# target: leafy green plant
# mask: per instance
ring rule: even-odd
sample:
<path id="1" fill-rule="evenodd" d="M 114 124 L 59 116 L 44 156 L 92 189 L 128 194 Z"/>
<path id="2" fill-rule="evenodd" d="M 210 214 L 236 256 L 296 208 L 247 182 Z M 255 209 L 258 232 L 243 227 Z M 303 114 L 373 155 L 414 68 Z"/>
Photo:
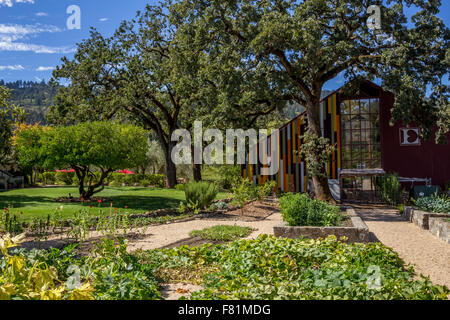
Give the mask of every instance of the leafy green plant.
<path id="1" fill-rule="evenodd" d="M 73 172 L 57 172 L 56 175 L 56 182 L 60 184 L 67 185 L 72 185 L 74 181 L 75 173 Z"/>
<path id="2" fill-rule="evenodd" d="M 237 204 L 241 209 L 241 213 L 243 214 L 243 209 L 246 203 L 258 197 L 258 190 L 250 180 L 246 178 L 241 178 L 238 183 L 235 184 L 232 188 L 233 198 L 233 202 Z"/>
<path id="3" fill-rule="evenodd" d="M 176 190 L 184 191 L 185 189 L 185 185 L 183 184 L 177 184 L 175 187 Z"/>
<path id="4" fill-rule="evenodd" d="M 218 194 L 219 190 L 216 184 L 202 181 L 204 182 L 191 182 L 185 185 L 185 193 L 187 205 L 192 208 L 197 209 L 203 210 L 210 206 L 212 202 Z"/>
<path id="5" fill-rule="evenodd" d="M 440 195 L 434 195 L 430 197 L 421 197 L 415 200 L 413 198 L 412 200 L 417 207 L 422 210 L 431 212 L 440 213 L 450 213 L 450 197 L 446 195 L 438 196 Z"/>
<path id="6" fill-rule="evenodd" d="M 20 234 L 23 230 L 22 224 L 21 224 L 19 216 L 15 214 L 12 214 L 10 208 L 8 207 L 9 208 L 4 208 L 0 213 L 0 232 L 9 234 L 16 235 Z"/>
<path id="7" fill-rule="evenodd" d="M 55 183 L 56 181 L 56 176 L 55 172 L 43 172 L 41 176 L 41 177 L 43 184 L 47 185 L 51 185 Z"/>
<path id="8" fill-rule="evenodd" d="M 267 181 L 264 185 L 256 187 L 258 188 L 257 194 L 258 192 L 258 200 L 262 200 L 266 197 L 271 196 L 273 193 L 273 191 L 276 186 L 276 182 L 274 181 Z"/>
<path id="9" fill-rule="evenodd" d="M 241 168 L 240 166 L 232 165 L 223 165 L 219 168 L 220 176 L 220 180 L 219 182 L 222 188 L 228 190 L 232 188 L 236 183 L 238 183 L 241 178 Z"/>
<path id="10" fill-rule="evenodd" d="M 279 199 L 283 220 L 290 226 L 334 226 L 339 224 L 341 220 L 340 210 L 338 207 L 330 205 L 323 201 L 309 198 L 307 194 L 296 193 L 298 194 L 287 193 Z"/>
<path id="11" fill-rule="evenodd" d="M 64 299 L 73 300 L 93 300 L 92 293 L 94 290 L 89 282 L 87 281 L 77 288 L 69 288 L 58 278 L 58 272 L 56 268 L 38 260 L 31 262 L 26 257 L 20 254 L 11 255 L 7 250 L 17 246 L 23 239 L 25 235 L 21 235 L 11 238 L 8 234 L 0 239 L 0 249 L 2 256 L 0 259 L 0 300 L 60 300 Z"/>
<path id="12" fill-rule="evenodd" d="M 207 240 L 220 241 L 230 241 L 245 237 L 249 235 L 252 231 L 252 229 L 248 227 L 243 227 L 235 225 L 234 226 L 226 225 L 219 225 L 199 230 L 193 230 L 188 234 L 192 237 L 200 236 L 203 239 Z"/>
<path id="13" fill-rule="evenodd" d="M 394 205 L 399 204 L 401 199 L 402 189 L 401 185 L 396 174 L 390 174 L 379 177 L 377 181 L 378 185 L 378 190 L 382 199 L 389 204 Z"/>
<path id="14" fill-rule="evenodd" d="M 450 290 L 443 286 L 433 285 L 428 278 L 421 277 L 417 279 L 412 267 L 405 264 L 393 250 L 380 243 L 349 244 L 339 241 L 333 235 L 323 240 L 277 238 L 271 236 L 263 235 L 253 240 L 238 240 L 225 245 L 207 245 L 190 248 L 185 246 L 180 248 L 152 250 L 143 253 L 142 260 L 154 266 L 155 272 L 174 281 L 188 281 L 193 278 L 202 285 L 202 289 L 192 294 L 191 299 L 270 300 L 306 299 L 311 300 L 368 300 L 441 299 L 446 300 Z"/>

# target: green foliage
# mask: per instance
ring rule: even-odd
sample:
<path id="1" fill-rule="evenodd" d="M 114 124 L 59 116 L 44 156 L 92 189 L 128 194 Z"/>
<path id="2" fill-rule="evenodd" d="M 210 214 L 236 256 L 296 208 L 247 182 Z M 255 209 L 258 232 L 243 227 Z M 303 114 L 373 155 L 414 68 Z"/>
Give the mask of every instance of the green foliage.
<path id="1" fill-rule="evenodd" d="M 271 195 L 273 193 L 273 189 L 276 185 L 276 181 L 267 181 L 264 185 L 258 186 L 254 185 L 248 178 L 243 178 L 241 177 L 238 181 L 232 188 L 233 197 L 233 201 L 238 204 L 241 209 L 244 207 L 247 202 L 257 199 L 258 200 L 262 200 L 266 197 Z"/>
<path id="2" fill-rule="evenodd" d="M 272 195 L 277 184 L 275 181 L 267 181 L 264 185 L 256 187 L 258 188 L 258 200 L 263 200 L 264 198 Z"/>
<path id="3" fill-rule="evenodd" d="M 202 270 L 202 289 L 192 294 L 191 299 L 270 300 L 304 300 L 385 300 L 446 299 L 450 292 L 448 288 L 432 284 L 427 278 L 416 279 L 413 268 L 406 265 L 393 250 L 380 243 L 356 244 L 347 244 L 337 241 L 335 237 L 329 237 L 325 240 L 289 239 L 263 235 L 254 240 L 239 240 L 226 245 L 204 246 L 191 248 L 183 247 L 172 249 L 154 250 L 146 252 L 143 259 L 155 266 L 155 273 L 165 269 L 165 275 L 179 275 L 181 270 L 185 270 L 184 274 L 189 276 Z M 178 276 L 177 281 L 186 281 Z"/>
<path id="4" fill-rule="evenodd" d="M 219 192 L 219 188 L 215 184 L 207 182 L 202 181 L 200 182 L 191 182 L 185 185 L 185 190 L 186 201 L 189 206 L 194 209 L 198 209 L 202 210 L 208 208 Z"/>
<path id="5" fill-rule="evenodd" d="M 0 86 L 0 163 L 2 163 L 5 159 L 11 152 L 12 142 L 14 127 L 15 122 L 20 122 L 24 120 L 25 115 L 24 110 L 13 105 L 9 104 L 10 94 L 9 90 L 2 86 Z"/>
<path id="6" fill-rule="evenodd" d="M 118 124 L 113 122 L 93 122 L 63 127 L 42 128 L 36 127 L 28 128 L 18 131 L 16 141 L 19 161 L 25 165 L 37 165 L 50 169 L 71 167 L 76 170 L 80 188 L 80 197 L 87 199 L 104 188 L 103 182 L 113 171 L 129 167 L 136 167 L 146 161 L 147 143 L 147 132 L 143 129 L 135 126 Z M 71 184 L 73 179 L 68 178 L 63 182 Z M 95 173 L 94 167 L 98 168 Z"/>
<path id="7" fill-rule="evenodd" d="M 341 220 L 340 210 L 337 206 L 332 206 L 323 201 L 309 198 L 307 194 L 302 194 L 298 193 L 296 194 L 288 193 L 281 197 L 279 201 L 281 208 L 281 213 L 285 222 L 290 226 L 335 226 L 339 224 Z"/>
<path id="8" fill-rule="evenodd" d="M 307 171 L 309 175 L 319 177 L 327 177 L 326 171 L 324 170 L 335 148 L 334 146 L 330 144 L 330 140 L 328 138 L 320 137 L 307 130 L 302 137 L 304 140 L 301 146 L 301 155 L 307 164 Z"/>
<path id="9" fill-rule="evenodd" d="M 42 182 L 46 185 L 50 185 L 55 184 L 56 180 L 57 180 L 56 173 L 54 172 L 43 172 L 41 175 Z"/>
<path id="10" fill-rule="evenodd" d="M 184 191 L 185 189 L 185 184 L 177 184 L 175 187 L 176 190 Z"/>
<path id="11" fill-rule="evenodd" d="M 0 213 L 0 233 L 5 233 L 9 234 L 16 235 L 20 234 L 23 230 L 23 229 L 20 217 L 16 214 L 12 214 L 10 208 L 4 208 Z"/>
<path id="12" fill-rule="evenodd" d="M 32 265 L 47 266 L 55 274 L 59 275 L 59 280 L 66 285 L 60 288 L 76 287 L 78 281 L 89 285 L 82 285 L 80 289 L 75 289 L 70 292 L 75 299 L 83 299 L 82 293 L 88 292 L 91 299 L 102 300 L 139 300 L 162 299 L 158 289 L 158 284 L 153 274 L 151 265 L 140 263 L 137 257 L 126 252 L 126 242 L 119 238 L 115 240 L 111 239 L 104 239 L 100 242 L 96 243 L 89 256 L 79 258 L 74 251 L 74 246 L 69 246 L 62 250 L 53 248 L 48 251 L 34 249 L 30 251 L 16 250 L 15 256 L 25 257 Z M 51 296 L 47 298 L 53 299 L 58 297 Z"/>
<path id="13" fill-rule="evenodd" d="M 378 190 L 382 199 L 389 204 L 393 205 L 397 205 L 401 200 L 402 188 L 400 183 L 396 174 L 390 174 L 378 178 L 377 182 L 378 184 Z"/>
<path id="14" fill-rule="evenodd" d="M 94 290 L 88 280 L 82 284 L 77 288 L 69 288 L 63 283 L 59 277 L 58 270 L 54 267 L 40 261 L 31 262 L 27 257 L 21 254 L 10 255 L 8 250 L 19 245 L 24 237 L 23 235 L 11 238 L 8 234 L 0 239 L 0 249 L 2 256 L 0 259 L 0 300 L 62 300 L 66 299 L 71 300 L 93 300 L 92 291 Z"/>
<path id="15" fill-rule="evenodd" d="M 139 181 L 139 185 L 142 186 L 146 187 L 150 185 L 151 183 L 149 179 L 143 179 Z"/>
<path id="16" fill-rule="evenodd" d="M 420 209 L 426 211 L 437 213 L 449 213 L 450 215 L 450 197 L 446 195 L 438 196 L 440 195 L 434 195 L 430 197 L 420 197 L 416 200 L 413 199 L 415 205 Z"/>
<path id="17" fill-rule="evenodd" d="M 239 182 L 232 187 L 233 198 L 233 202 L 237 203 L 241 209 L 245 206 L 246 203 L 258 197 L 258 191 L 256 187 L 249 179 L 241 177 Z"/>
<path id="18" fill-rule="evenodd" d="M 12 82 L 5 82 L 0 79 L 0 86 L 4 86 L 12 91 L 10 100 L 12 104 L 19 106 L 26 111 L 26 123 L 39 123 L 45 125 L 46 123 L 46 114 L 49 107 L 54 103 L 53 99 L 55 96 L 58 89 L 57 87 L 43 81 L 38 82 L 36 81 L 25 81 L 19 80 Z"/>
<path id="19" fill-rule="evenodd" d="M 219 225 L 199 230 L 193 230 L 188 234 L 192 237 L 200 236 L 203 239 L 207 240 L 220 241 L 229 241 L 236 240 L 240 238 L 247 237 L 252 231 L 252 229 L 248 227 L 243 227 L 235 225 L 234 226 L 226 225 Z"/>
<path id="20" fill-rule="evenodd" d="M 75 172 L 56 172 L 56 182 L 59 184 L 67 185 L 68 186 L 73 185 L 75 176 Z M 74 181 L 78 181 L 78 178 L 77 180 Z"/>
<path id="21" fill-rule="evenodd" d="M 219 167 L 220 178 L 220 182 L 219 182 L 222 188 L 227 190 L 232 188 L 236 183 L 238 183 L 241 177 L 241 168 L 240 166 L 228 165 L 223 165 Z"/>
<path id="22" fill-rule="evenodd" d="M 137 174 L 129 175 L 121 173 L 113 173 L 105 181 L 110 185 L 117 186 L 121 186 L 123 183 L 127 185 L 133 185 L 137 183 L 143 186 L 147 186 L 152 185 L 160 188 L 164 187 L 165 181 L 165 175 L 159 174 Z"/>

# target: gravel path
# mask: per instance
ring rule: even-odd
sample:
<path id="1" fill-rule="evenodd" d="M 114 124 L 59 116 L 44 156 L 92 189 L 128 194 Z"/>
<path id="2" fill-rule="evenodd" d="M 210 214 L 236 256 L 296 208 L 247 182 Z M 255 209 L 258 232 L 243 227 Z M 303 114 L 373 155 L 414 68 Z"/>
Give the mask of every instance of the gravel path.
<path id="1" fill-rule="evenodd" d="M 236 225 L 256 229 L 246 239 L 253 239 L 262 234 L 273 234 L 273 227 L 283 221 L 280 213 L 277 212 L 263 220 L 257 221 L 250 221 L 205 219 L 176 223 L 153 226 L 147 228 L 143 236 L 136 240 L 129 241 L 128 248 L 129 251 L 134 251 L 139 249 L 146 250 L 164 247 L 173 243 L 189 237 L 189 233 L 193 230 L 198 230 L 217 225 Z"/>
<path id="2" fill-rule="evenodd" d="M 397 210 L 380 206 L 365 207 L 363 206 L 353 206 L 363 219 L 369 228 L 373 236 L 381 242 L 396 251 L 405 262 L 413 264 L 417 274 L 422 274 L 430 277 L 431 281 L 436 284 L 445 285 L 450 288 L 450 245 L 431 235 L 428 230 L 423 230 L 416 225 L 406 221 L 399 215 Z"/>

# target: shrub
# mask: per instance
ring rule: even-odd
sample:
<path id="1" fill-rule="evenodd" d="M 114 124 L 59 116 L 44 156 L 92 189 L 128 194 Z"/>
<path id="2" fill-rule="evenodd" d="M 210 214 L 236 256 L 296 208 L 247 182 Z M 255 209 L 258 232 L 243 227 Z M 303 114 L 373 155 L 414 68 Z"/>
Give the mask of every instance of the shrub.
<path id="1" fill-rule="evenodd" d="M 240 181 L 241 177 L 241 168 L 240 166 L 228 165 L 224 165 L 219 168 L 220 176 L 220 184 L 222 188 L 227 190 L 230 189 Z"/>
<path id="2" fill-rule="evenodd" d="M 223 210 L 228 209 L 228 204 L 226 202 L 222 201 L 219 201 L 214 203 L 210 206 L 211 211 L 212 210 Z"/>
<path id="3" fill-rule="evenodd" d="M 241 209 L 242 209 L 247 202 L 257 197 L 257 189 L 254 185 L 249 179 L 245 178 L 241 178 L 239 179 L 241 180 L 232 187 L 233 198 L 234 203 L 238 204 Z"/>
<path id="4" fill-rule="evenodd" d="M 60 184 L 68 185 L 72 185 L 74 180 L 75 174 L 74 172 L 57 172 L 56 175 L 56 182 Z"/>
<path id="5" fill-rule="evenodd" d="M 247 237 L 252 231 L 252 229 L 248 227 L 243 227 L 235 225 L 234 226 L 226 225 L 219 225 L 199 230 L 193 230 L 188 234 L 192 237 L 200 236 L 203 240 L 222 241 L 230 241 L 245 237 Z"/>
<path id="6" fill-rule="evenodd" d="M 421 197 L 416 200 L 413 200 L 415 205 L 420 209 L 426 211 L 438 213 L 450 213 L 450 197 L 445 195 L 440 196 L 436 195 L 429 197 Z"/>
<path id="7" fill-rule="evenodd" d="M 158 174 L 136 174 L 130 175 L 119 173 L 114 173 L 109 176 L 110 177 L 106 180 L 109 185 L 116 186 L 120 186 L 124 183 L 128 185 L 133 185 L 137 183 L 144 186 L 153 185 L 162 188 L 165 184 L 165 176 Z M 145 184 L 142 183 L 145 182 Z"/>
<path id="8" fill-rule="evenodd" d="M 240 178 L 239 182 L 233 186 L 232 190 L 233 194 L 234 202 L 238 204 L 241 209 L 243 208 L 246 203 L 252 200 L 256 199 L 261 200 L 265 198 L 266 196 L 270 196 L 273 192 L 273 188 L 275 187 L 276 183 L 275 181 L 267 181 L 264 185 L 260 186 L 256 186 L 247 178 Z"/>
<path id="9" fill-rule="evenodd" d="M 45 172 L 41 174 L 42 178 L 42 182 L 47 185 L 54 184 L 56 181 L 56 176 L 55 172 Z"/>
<path id="10" fill-rule="evenodd" d="M 205 209 L 210 206 L 212 202 L 218 194 L 219 190 L 215 184 L 207 182 L 191 182 L 185 185 L 185 193 L 187 204 L 193 209 L 201 209 L 199 210 Z"/>
<path id="11" fill-rule="evenodd" d="M 267 181 L 264 185 L 260 186 L 258 186 L 258 199 L 261 200 L 265 198 L 266 197 L 271 196 L 276 185 L 276 182 L 274 181 Z"/>
<path id="12" fill-rule="evenodd" d="M 183 184 L 177 184 L 175 187 L 176 190 L 184 191 L 185 189 L 185 185 Z"/>
<path id="13" fill-rule="evenodd" d="M 281 197 L 279 201 L 281 208 L 281 213 L 285 222 L 290 226 L 331 226 L 338 225 L 341 220 L 340 210 L 338 207 L 330 205 L 323 201 L 309 198 L 308 195 L 299 193 L 295 194 L 289 193 Z"/>
<path id="14" fill-rule="evenodd" d="M 402 188 L 400 183 L 396 174 L 390 174 L 378 178 L 378 190 L 383 201 L 387 202 L 389 204 L 393 205 L 397 205 L 400 201 L 402 192 Z"/>

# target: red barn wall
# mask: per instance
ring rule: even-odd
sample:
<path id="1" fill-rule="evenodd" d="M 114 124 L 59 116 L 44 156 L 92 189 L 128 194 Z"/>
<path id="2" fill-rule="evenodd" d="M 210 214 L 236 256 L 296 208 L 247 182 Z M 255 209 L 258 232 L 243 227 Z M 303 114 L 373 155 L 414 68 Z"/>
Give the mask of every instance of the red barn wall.
<path id="1" fill-rule="evenodd" d="M 402 177 L 427 178 L 432 178 L 432 185 L 439 185 L 443 188 L 446 182 L 450 180 L 450 144 L 444 145 L 434 143 L 434 134 L 429 140 L 425 141 L 421 140 L 420 146 L 400 146 L 400 128 L 407 127 L 398 121 L 392 128 L 389 124 L 389 122 L 394 101 L 394 95 L 388 92 L 382 92 L 380 100 L 380 127 L 381 133 L 382 167 L 387 173 L 396 172 Z M 447 136 L 450 142 L 450 133 Z"/>

